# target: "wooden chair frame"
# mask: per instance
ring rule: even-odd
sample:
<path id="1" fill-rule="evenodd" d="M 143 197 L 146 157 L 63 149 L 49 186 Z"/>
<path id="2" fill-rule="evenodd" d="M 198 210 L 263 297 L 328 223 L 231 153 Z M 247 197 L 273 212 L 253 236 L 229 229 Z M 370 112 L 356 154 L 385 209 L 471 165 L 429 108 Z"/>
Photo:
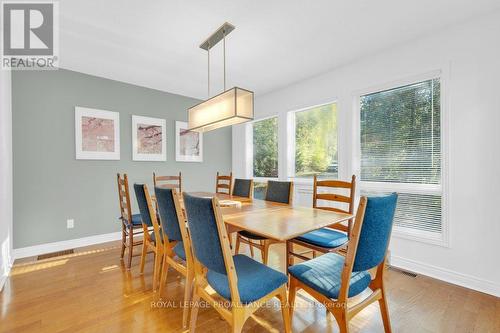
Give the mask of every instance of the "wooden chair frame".
<path id="1" fill-rule="evenodd" d="M 182 175 L 180 171 L 178 175 L 179 176 L 158 176 L 154 171 L 153 174 L 153 181 L 154 187 L 165 187 L 178 189 L 179 192 L 182 192 Z M 174 181 L 178 182 L 176 183 L 178 184 L 169 183 Z M 159 184 L 160 182 L 164 183 L 166 184 Z"/>
<path id="2" fill-rule="evenodd" d="M 334 300 L 325 296 L 301 282 L 301 281 L 290 275 L 289 298 L 289 302 L 291 306 L 291 313 L 293 317 L 294 304 L 297 291 L 303 289 L 326 307 L 327 311 L 331 312 L 337 321 L 341 333 L 349 333 L 349 321 L 362 310 L 373 302 L 378 301 L 380 307 L 385 333 L 391 333 L 391 328 L 384 284 L 385 258 L 377 267 L 372 268 L 377 270 L 369 286 L 371 290 L 371 294 L 361 301 L 354 305 L 349 306 L 347 302 L 348 300 L 349 283 L 351 276 L 364 217 L 367 201 L 367 197 L 362 197 L 358 209 L 355 222 L 352 230 L 345 261 L 341 277 L 341 286 L 338 299 Z"/>
<path id="3" fill-rule="evenodd" d="M 352 174 L 351 182 L 336 180 L 318 180 L 315 174 L 313 181 L 313 208 L 343 213 L 353 214 L 356 188 L 356 176 Z M 294 257 L 304 260 L 312 259 L 303 255 L 313 250 L 313 258 L 316 257 L 316 252 L 324 253 L 335 252 L 346 249 L 347 243 L 335 248 L 327 248 L 315 245 L 295 239 L 287 241 L 286 258 L 287 266 L 293 265 Z M 323 200 L 333 202 L 339 202 L 348 204 L 348 210 L 345 210 L 328 206 L 318 206 L 318 200 Z M 322 188 L 321 187 L 333 189 L 350 189 L 349 196 L 342 195 L 334 193 L 318 193 L 318 188 Z M 352 219 L 350 219 L 347 226 L 340 224 L 335 224 L 328 227 L 330 228 L 346 232 L 349 239 L 352 227 Z M 302 253 L 294 252 L 293 245 L 295 244 L 308 249 Z"/>
<path id="4" fill-rule="evenodd" d="M 238 254 L 240 247 L 240 243 L 246 244 L 250 247 L 250 251 L 252 258 L 254 255 L 254 247 L 260 250 L 261 254 L 262 263 L 267 265 L 268 259 L 269 248 L 272 244 L 281 243 L 283 242 L 279 241 L 270 239 L 264 239 L 257 242 L 252 240 L 253 239 L 248 239 L 238 233 L 236 238 L 235 253 Z M 290 181 L 290 190 L 289 195 L 288 206 L 292 206 L 293 202 L 293 197 L 294 185 L 292 181 Z M 267 197 L 267 186 L 266 189 L 266 193 L 265 197 Z"/>
<path id="5" fill-rule="evenodd" d="M 218 198 L 214 197 L 212 203 L 223 255 L 229 283 L 231 298 L 230 305 L 230 309 L 224 306 L 224 303 L 217 299 L 207 290 L 208 284 L 206 276 L 207 272 L 207 268 L 194 257 L 195 285 L 193 299 L 193 306 L 191 314 L 190 331 L 191 333 L 195 332 L 198 309 L 199 302 L 201 298 L 210 304 L 232 327 L 232 332 L 241 332 L 244 324 L 249 317 L 260 307 L 273 297 L 277 297 L 281 303 L 285 332 L 291 332 L 290 311 L 286 295 L 286 284 L 280 287 L 258 300 L 248 304 L 243 304 L 240 299 L 238 287 L 237 286 L 238 280 L 229 243 L 229 239 L 220 209 Z"/>
<path id="6" fill-rule="evenodd" d="M 169 240 L 168 236 L 164 230 L 161 231 L 163 235 L 163 256 L 160 280 L 159 292 L 160 296 L 162 295 L 167 281 L 167 276 L 169 267 L 173 268 L 185 277 L 184 307 L 183 308 L 183 327 L 187 327 L 188 314 L 190 309 L 189 304 L 191 300 L 194 279 L 193 256 L 191 250 L 191 242 L 186 224 L 186 220 L 183 214 L 179 196 L 179 193 L 174 189 L 172 189 L 172 193 L 175 209 L 176 211 L 186 256 L 186 261 L 182 263 L 175 260 L 175 254 L 173 249 L 178 242 Z"/>
<path id="7" fill-rule="evenodd" d="M 232 191 L 232 182 L 233 184 L 232 172 L 230 172 L 229 176 L 225 175 L 220 175 L 218 171 L 216 177 L 216 193 L 226 194 L 231 195 Z"/>
<path id="8" fill-rule="evenodd" d="M 126 263 L 126 268 L 130 270 L 133 254 L 133 248 L 142 244 L 142 240 L 134 241 L 134 236 L 138 236 L 143 233 L 142 225 L 132 225 L 132 216 L 130 194 L 127 174 L 123 174 L 123 179 L 118 172 L 117 179 L 120 211 L 121 215 L 122 229 L 122 238 L 121 259 L 123 260 L 126 248 L 128 248 L 128 257 Z"/>
<path id="9" fill-rule="evenodd" d="M 162 237 L 159 223 L 156 212 L 155 205 L 153 205 L 153 201 L 149 192 L 147 185 L 143 185 L 147 204 L 150 217 L 153 227 L 153 231 L 155 236 L 155 242 L 153 242 L 150 236 L 149 231 L 149 227 L 143 221 L 143 233 L 144 231 L 143 243 L 140 266 L 140 273 L 143 274 L 144 272 L 145 260 L 147 254 L 151 252 L 155 255 L 154 263 L 153 278 L 153 290 L 156 292 L 160 278 L 161 266 L 164 248 L 162 242 Z"/>

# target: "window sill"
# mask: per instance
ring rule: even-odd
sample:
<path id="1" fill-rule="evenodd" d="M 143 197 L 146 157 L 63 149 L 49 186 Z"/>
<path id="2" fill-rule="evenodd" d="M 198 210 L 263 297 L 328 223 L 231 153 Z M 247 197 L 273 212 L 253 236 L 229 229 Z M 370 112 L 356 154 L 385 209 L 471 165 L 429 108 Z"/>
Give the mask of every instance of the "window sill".
<path id="1" fill-rule="evenodd" d="M 392 236 L 403 239 L 405 239 L 427 244 L 430 244 L 450 248 L 449 240 L 447 238 L 445 233 L 443 232 L 439 234 L 431 232 L 422 231 L 405 228 L 395 226 L 393 230 Z"/>

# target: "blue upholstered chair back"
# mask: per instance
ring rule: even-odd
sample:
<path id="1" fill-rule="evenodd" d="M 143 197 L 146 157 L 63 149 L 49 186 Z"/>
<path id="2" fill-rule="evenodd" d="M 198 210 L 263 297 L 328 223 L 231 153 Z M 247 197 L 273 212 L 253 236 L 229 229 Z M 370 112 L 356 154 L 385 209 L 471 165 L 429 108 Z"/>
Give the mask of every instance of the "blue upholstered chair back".
<path id="1" fill-rule="evenodd" d="M 172 190 L 171 188 L 159 187 L 155 187 L 155 193 L 159 211 L 160 219 L 162 230 L 168 237 L 169 241 L 182 241 L 182 235 L 180 230 L 179 223 L 175 206 Z"/>
<path id="2" fill-rule="evenodd" d="M 368 270 L 379 265 L 384 260 L 389 242 L 392 229 L 394 216 L 398 197 L 396 193 L 389 194 L 391 195 L 376 197 L 368 197 L 365 213 L 356 254 L 353 267 L 353 271 L 355 272 Z"/>
<path id="3" fill-rule="evenodd" d="M 268 181 L 266 195 L 265 200 L 275 202 L 289 204 L 291 187 L 291 182 L 281 181 Z"/>
<path id="4" fill-rule="evenodd" d="M 234 181 L 234 185 L 232 194 L 236 196 L 246 197 L 250 197 L 251 185 L 252 180 L 246 179 L 240 179 L 236 178 Z"/>
<path id="5" fill-rule="evenodd" d="M 191 237 L 194 254 L 197 260 L 210 270 L 227 275 L 223 254 L 214 212 L 211 199 L 192 196 L 184 193 L 184 204 L 187 216 L 188 224 Z"/>
<path id="6" fill-rule="evenodd" d="M 148 227 L 152 226 L 152 223 L 148 206 L 147 202 L 144 188 L 144 184 L 134 184 L 134 189 L 139 208 L 139 209 L 143 223 L 147 225 Z"/>

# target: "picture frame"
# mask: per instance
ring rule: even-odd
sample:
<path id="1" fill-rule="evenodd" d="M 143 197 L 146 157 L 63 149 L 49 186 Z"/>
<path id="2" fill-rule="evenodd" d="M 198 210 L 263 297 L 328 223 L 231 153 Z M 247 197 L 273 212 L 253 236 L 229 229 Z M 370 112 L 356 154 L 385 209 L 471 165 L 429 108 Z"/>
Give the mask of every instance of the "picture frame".
<path id="1" fill-rule="evenodd" d="M 132 115 L 132 159 L 135 161 L 167 161 L 167 141 L 166 120 L 164 119 Z"/>
<path id="2" fill-rule="evenodd" d="M 176 161 L 181 162 L 203 162 L 203 133 L 188 130 L 188 123 L 181 121 L 176 121 L 175 131 L 176 143 Z"/>
<path id="3" fill-rule="evenodd" d="M 77 160 L 120 160 L 120 120 L 118 112 L 75 106 L 75 156 Z"/>

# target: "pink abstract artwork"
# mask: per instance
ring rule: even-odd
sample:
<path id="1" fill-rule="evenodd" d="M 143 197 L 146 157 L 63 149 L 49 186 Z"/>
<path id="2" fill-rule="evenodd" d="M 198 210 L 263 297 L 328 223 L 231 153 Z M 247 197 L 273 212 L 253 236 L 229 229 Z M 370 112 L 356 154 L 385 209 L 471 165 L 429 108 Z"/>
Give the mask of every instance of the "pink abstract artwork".
<path id="1" fill-rule="evenodd" d="M 142 124 L 137 124 L 137 152 L 140 154 L 162 154 L 162 141 L 163 139 L 162 126 Z"/>
<path id="2" fill-rule="evenodd" d="M 107 119 L 92 117 L 82 116 L 81 120 L 82 132 L 82 151 L 95 152 L 114 152 L 115 147 L 114 126 L 114 119 Z"/>
<path id="3" fill-rule="evenodd" d="M 190 131 L 185 129 L 181 129 L 179 134 L 180 138 L 180 154 L 186 156 L 200 156 L 200 135 L 198 132 Z"/>

